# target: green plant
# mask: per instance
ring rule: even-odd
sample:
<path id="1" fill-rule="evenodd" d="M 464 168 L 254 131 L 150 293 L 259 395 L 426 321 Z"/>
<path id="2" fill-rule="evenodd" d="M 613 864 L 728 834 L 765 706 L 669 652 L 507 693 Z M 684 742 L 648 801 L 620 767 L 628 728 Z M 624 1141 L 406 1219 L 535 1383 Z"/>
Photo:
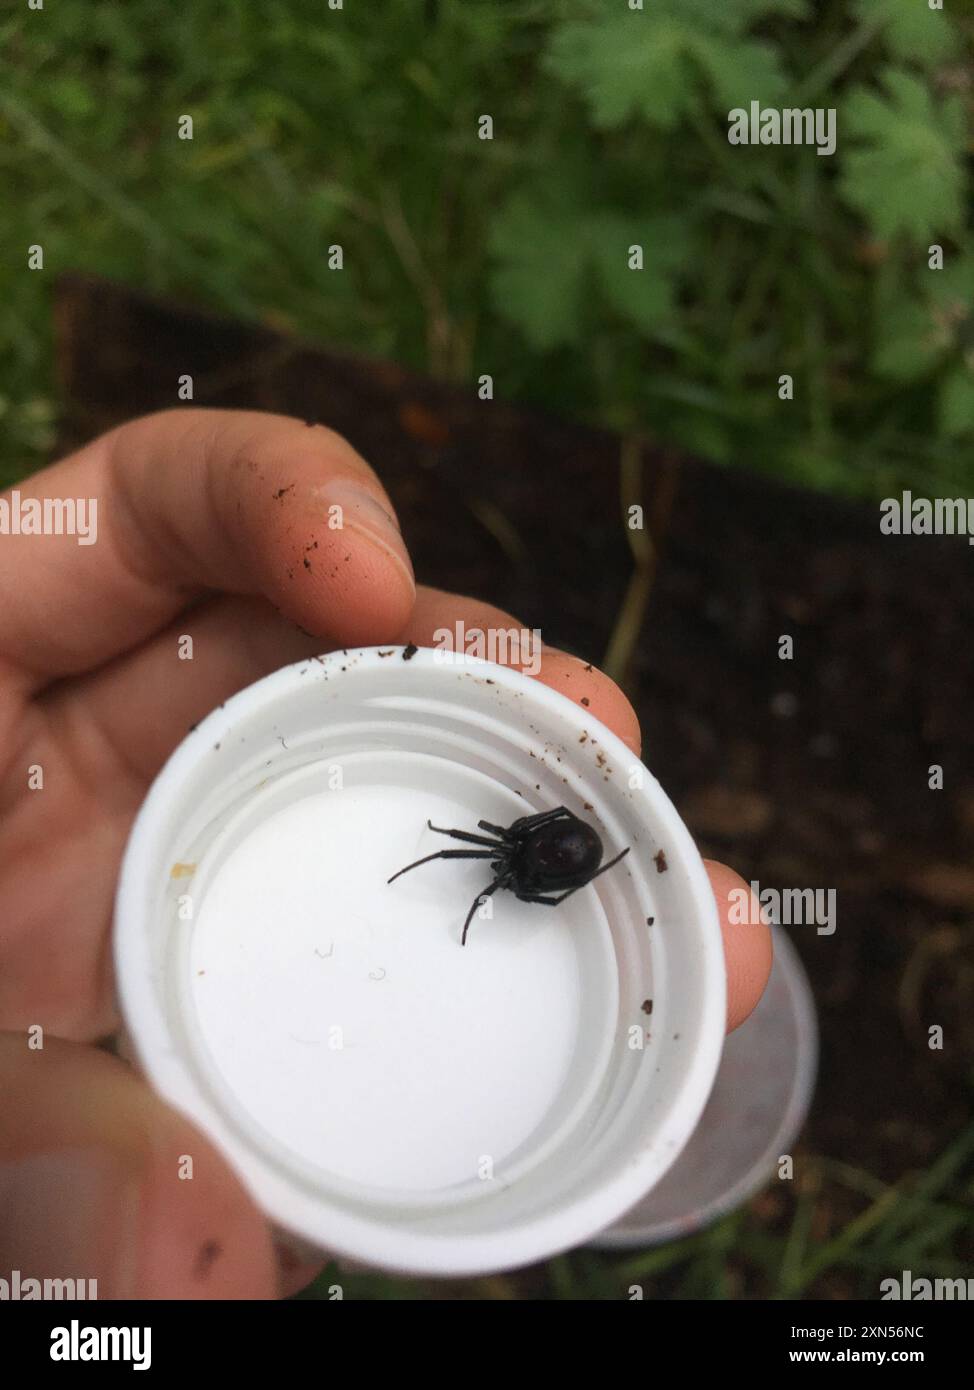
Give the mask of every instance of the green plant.
<path id="1" fill-rule="evenodd" d="M 723 461 L 850 493 L 884 494 L 897 485 L 947 492 L 970 487 L 973 432 L 970 298 L 942 305 L 970 259 L 971 0 L 934 10 L 915 0 L 647 0 L 641 11 L 622 0 L 388 0 L 380 16 L 355 3 L 334 11 L 315 0 L 202 0 L 191 7 L 139 0 L 125 6 L 20 8 L 0 22 L 0 176 L 8 189 L 0 286 L 0 326 L 7 349 L 0 386 L 5 433 L 0 469 L 8 478 L 38 463 L 51 445 L 52 394 L 48 294 L 52 275 L 64 267 L 88 269 L 468 382 L 489 370 L 498 394 L 656 436 Z M 838 145 L 833 157 L 802 147 L 728 144 L 728 110 L 751 103 L 837 109 Z M 26 270 L 27 246 L 44 245 L 44 271 Z M 193 115 L 193 140 L 176 138 L 179 115 Z M 329 270 L 327 248 L 340 243 L 345 269 Z M 794 377 L 794 400 L 778 399 L 780 375 Z M 944 270 L 930 269 L 928 246 L 943 246 Z M 477 138 L 481 115 L 493 116 L 494 139 Z M 630 269 L 632 246 L 642 248 L 642 269 Z"/>

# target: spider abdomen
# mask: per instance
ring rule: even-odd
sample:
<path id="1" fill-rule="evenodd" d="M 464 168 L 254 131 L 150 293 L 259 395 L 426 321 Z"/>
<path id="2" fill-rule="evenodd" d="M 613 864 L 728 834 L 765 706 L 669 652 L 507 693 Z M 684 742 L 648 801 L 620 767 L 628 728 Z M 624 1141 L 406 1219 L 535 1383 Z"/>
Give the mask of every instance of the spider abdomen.
<path id="1" fill-rule="evenodd" d="M 527 839 L 520 853 L 518 867 L 522 884 L 528 892 L 543 892 L 575 887 L 585 883 L 599 867 L 603 851 L 602 842 L 593 828 L 579 820 L 572 822 L 556 822 L 538 827 Z"/>

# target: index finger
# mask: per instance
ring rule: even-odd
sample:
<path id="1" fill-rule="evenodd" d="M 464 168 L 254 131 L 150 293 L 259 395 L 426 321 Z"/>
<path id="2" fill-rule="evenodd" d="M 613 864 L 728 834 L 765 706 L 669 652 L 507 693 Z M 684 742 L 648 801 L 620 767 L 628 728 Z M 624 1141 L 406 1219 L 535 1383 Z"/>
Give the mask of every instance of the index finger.
<path id="1" fill-rule="evenodd" d="M 22 670 L 36 683 L 90 669 L 146 639 L 201 593 L 214 590 L 263 595 L 302 627 L 352 645 L 386 640 L 405 623 L 416 597 L 412 568 L 387 495 L 372 470 L 346 441 L 328 429 L 279 415 L 195 408 L 165 411 L 129 422 L 0 496 L 0 517 L 8 518 L 0 536 L 0 656 Z M 24 527 L 24 518 L 71 516 L 87 516 L 88 534 L 38 534 Z"/>

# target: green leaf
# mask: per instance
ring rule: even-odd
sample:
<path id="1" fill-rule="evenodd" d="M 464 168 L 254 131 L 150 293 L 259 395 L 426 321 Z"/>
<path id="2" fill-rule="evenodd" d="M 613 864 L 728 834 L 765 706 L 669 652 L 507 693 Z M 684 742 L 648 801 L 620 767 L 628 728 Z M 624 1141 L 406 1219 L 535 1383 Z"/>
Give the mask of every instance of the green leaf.
<path id="1" fill-rule="evenodd" d="M 688 243 L 686 223 L 675 217 L 661 217 L 642 220 L 605 211 L 588 219 L 586 235 L 601 286 L 610 304 L 623 319 L 643 330 L 651 330 L 664 321 L 673 305 L 673 274 L 685 263 Z M 629 248 L 636 245 L 643 248 L 643 265 L 641 269 L 630 269 Z"/>
<path id="2" fill-rule="evenodd" d="M 580 331 L 581 288 L 586 248 L 566 211 L 553 199 L 515 192 L 492 221 L 487 246 L 499 264 L 491 274 L 491 293 L 498 312 L 519 325 L 531 346 L 540 351 L 577 341 Z"/>
<path id="3" fill-rule="evenodd" d="M 923 66 L 933 67 L 952 57 L 959 49 L 959 38 L 952 19 L 947 10 L 931 10 L 925 0 L 855 0 L 854 13 L 861 22 L 881 24 L 885 46 L 895 58 Z"/>
<path id="4" fill-rule="evenodd" d="M 654 0 L 645 11 L 624 11 L 603 19 L 568 22 L 556 29 L 545 58 L 545 67 L 579 92 L 588 104 L 596 127 L 614 128 L 639 115 L 658 128 L 673 128 L 692 106 L 702 80 L 714 107 L 720 109 L 754 99 L 770 102 L 786 88 L 776 49 L 747 35 L 750 26 L 774 13 L 797 17 L 806 13 L 802 0 L 719 0 Z"/>
<path id="5" fill-rule="evenodd" d="M 646 334 L 664 322 L 672 307 L 674 279 L 691 252 L 688 220 L 678 215 L 642 217 L 605 208 L 589 211 L 591 200 L 580 185 L 550 179 L 535 191 L 519 190 L 501 207 L 492 224 L 487 243 L 496 265 L 491 275 L 492 296 L 499 311 L 520 327 L 533 347 L 544 350 L 581 341 L 586 295 L 593 280 L 612 309 L 624 320 Z M 643 247 L 643 269 L 630 269 L 629 250 L 636 245 Z"/>
<path id="6" fill-rule="evenodd" d="M 941 387 L 938 402 L 938 416 L 941 431 L 952 438 L 974 432 L 974 370 L 968 365 L 959 365 L 946 378 Z"/>
<path id="7" fill-rule="evenodd" d="M 942 317 L 956 323 L 974 312 L 974 253 L 956 258 L 948 255 L 942 271 L 929 271 L 927 283 L 931 300 Z"/>
<path id="8" fill-rule="evenodd" d="M 950 258 L 943 271 L 924 268 L 920 273 L 921 297 L 911 297 L 899 277 L 891 277 L 878 287 L 875 317 L 875 349 L 871 364 L 878 375 L 891 380 L 910 382 L 925 378 L 950 354 L 967 352 L 974 339 L 974 255 Z"/>
<path id="9" fill-rule="evenodd" d="M 639 114 L 663 129 L 677 123 L 691 96 L 683 67 L 688 42 L 683 25 L 654 17 L 647 23 L 646 15 L 633 12 L 600 22 L 567 24 L 554 35 L 545 66 L 569 85 L 578 89 L 589 105 L 595 126 L 610 129 Z"/>
<path id="10" fill-rule="evenodd" d="M 96 108 L 97 103 L 86 84 L 71 75 L 62 75 L 57 82 L 51 84 L 48 90 L 48 98 L 52 106 L 59 114 L 69 119 L 78 121 L 88 119 Z"/>
<path id="11" fill-rule="evenodd" d="M 840 188 L 845 201 L 862 214 L 878 236 L 887 240 L 901 233 L 919 242 L 935 233 L 956 232 L 963 222 L 965 121 L 961 100 L 953 96 L 936 105 L 924 81 L 902 70 L 887 68 L 882 75 L 887 99 L 870 90 L 857 88 L 844 103 L 838 137 L 852 140 L 854 148 L 846 154 Z"/>
<path id="12" fill-rule="evenodd" d="M 936 362 L 943 355 L 944 345 L 935 333 L 929 304 L 907 299 L 902 291 L 900 297 L 886 306 L 877 317 L 876 332 L 877 347 L 872 358 L 872 365 L 877 374 L 888 379 L 905 382 L 916 381 L 929 374 Z"/>
<path id="13" fill-rule="evenodd" d="M 777 50 L 762 42 L 748 42 L 733 44 L 700 40 L 695 47 L 695 59 L 710 79 L 717 106 L 726 110 L 748 106 L 753 99 L 764 105 L 774 105 L 782 98 L 787 86 L 779 64 Z"/>

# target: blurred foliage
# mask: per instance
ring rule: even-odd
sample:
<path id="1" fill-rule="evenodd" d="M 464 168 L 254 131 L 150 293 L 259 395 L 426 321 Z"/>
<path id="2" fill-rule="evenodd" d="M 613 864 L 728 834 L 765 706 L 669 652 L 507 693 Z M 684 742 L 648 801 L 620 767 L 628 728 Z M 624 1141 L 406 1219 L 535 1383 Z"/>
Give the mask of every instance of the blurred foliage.
<path id="1" fill-rule="evenodd" d="M 58 270 L 78 267 L 469 383 L 490 371 L 498 395 L 651 435 L 723 461 L 846 493 L 882 495 L 899 486 L 946 493 L 970 490 L 974 416 L 971 181 L 974 2 L 954 0 L 938 11 L 919 0 L 651 0 L 640 11 L 619 0 L 387 0 L 380 10 L 353 0 L 334 10 L 326 0 L 131 0 L 125 5 L 19 5 L 0 20 L 0 178 L 4 183 L 0 469 L 8 478 L 37 465 L 51 445 L 53 424 L 49 286 Z M 837 108 L 838 150 L 824 158 L 812 147 L 729 145 L 727 111 L 750 104 Z M 794 401 L 778 400 L 779 375 L 795 377 Z M 29 245 L 44 246 L 44 270 L 27 270 Z M 930 244 L 943 245 L 945 270 L 929 268 Z M 628 269 L 628 247 L 644 247 L 644 269 Z M 329 245 L 344 247 L 344 269 L 328 268 Z M 194 139 L 177 138 L 179 116 L 193 116 Z M 478 139 L 479 118 L 491 115 L 495 138 Z"/>

